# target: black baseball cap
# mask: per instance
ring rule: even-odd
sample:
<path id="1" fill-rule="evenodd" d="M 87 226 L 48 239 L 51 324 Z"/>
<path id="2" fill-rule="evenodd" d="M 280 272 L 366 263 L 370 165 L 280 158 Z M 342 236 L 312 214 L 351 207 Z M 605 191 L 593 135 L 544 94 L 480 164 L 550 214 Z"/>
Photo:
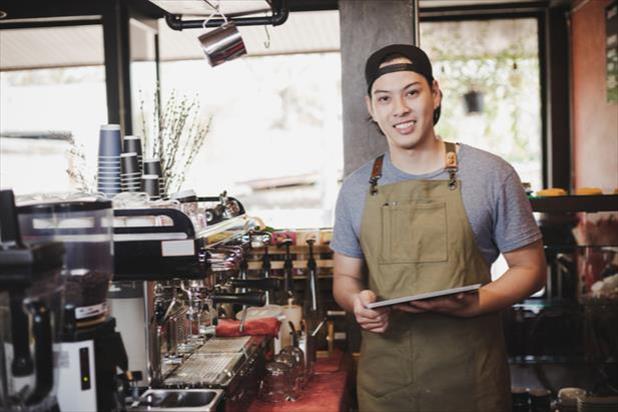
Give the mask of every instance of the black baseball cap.
<path id="1" fill-rule="evenodd" d="M 367 94 L 371 95 L 371 88 L 373 84 L 378 78 L 384 74 L 399 71 L 413 71 L 425 77 L 431 87 L 433 79 L 431 62 L 425 52 L 416 46 L 405 44 L 393 44 L 384 47 L 374 52 L 367 60 L 365 68 L 365 76 L 367 84 Z M 381 64 L 393 55 L 400 55 L 409 59 L 411 63 L 397 64 L 388 65 L 380 68 Z"/>
<path id="2" fill-rule="evenodd" d="M 374 82 L 381 76 L 385 74 L 400 71 L 410 71 L 415 72 L 425 77 L 430 87 L 432 86 L 434 80 L 433 76 L 431 63 L 426 53 L 421 49 L 415 46 L 407 44 L 391 44 L 380 49 L 371 54 L 366 63 L 365 70 L 365 77 L 367 85 L 367 94 L 371 97 L 371 88 Z M 379 66 L 390 58 L 388 57 L 399 55 L 405 57 L 410 60 L 410 63 L 401 63 L 391 64 L 381 67 Z M 441 112 L 441 105 L 434 110 L 433 119 L 434 126 L 438 122 Z"/>

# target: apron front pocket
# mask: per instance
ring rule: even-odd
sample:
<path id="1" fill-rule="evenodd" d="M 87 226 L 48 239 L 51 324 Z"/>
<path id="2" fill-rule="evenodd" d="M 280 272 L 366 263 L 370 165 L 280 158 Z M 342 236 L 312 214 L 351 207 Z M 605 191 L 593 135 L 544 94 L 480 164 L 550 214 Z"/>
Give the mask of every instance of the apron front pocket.
<path id="1" fill-rule="evenodd" d="M 381 207 L 382 231 L 380 263 L 384 264 L 395 263 L 411 263 L 442 262 L 447 260 L 447 233 L 446 202 L 418 202 L 404 203 L 390 202 Z"/>

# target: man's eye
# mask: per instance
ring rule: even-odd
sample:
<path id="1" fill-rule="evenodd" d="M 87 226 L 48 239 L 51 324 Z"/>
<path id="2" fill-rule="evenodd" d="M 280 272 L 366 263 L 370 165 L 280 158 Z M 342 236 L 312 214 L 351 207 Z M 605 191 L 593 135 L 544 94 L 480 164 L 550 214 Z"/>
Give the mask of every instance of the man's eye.
<path id="1" fill-rule="evenodd" d="M 382 96 L 378 98 L 378 102 L 387 102 L 389 99 L 389 97 L 387 96 Z"/>
<path id="2" fill-rule="evenodd" d="M 409 92 L 408 90 L 408 95 L 413 96 L 418 94 L 418 90 L 410 90 Z"/>

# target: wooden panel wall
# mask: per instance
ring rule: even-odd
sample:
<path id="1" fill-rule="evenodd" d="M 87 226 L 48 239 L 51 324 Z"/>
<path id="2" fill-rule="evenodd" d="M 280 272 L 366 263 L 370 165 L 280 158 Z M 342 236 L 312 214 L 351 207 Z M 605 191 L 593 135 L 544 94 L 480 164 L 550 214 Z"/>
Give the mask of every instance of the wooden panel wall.
<path id="1" fill-rule="evenodd" d="M 572 61 L 572 95 L 574 188 L 592 186 L 603 188 L 606 193 L 618 187 L 618 103 L 607 103 L 606 98 L 605 61 L 605 34 L 604 11 L 610 0 L 575 1 L 571 12 Z"/>

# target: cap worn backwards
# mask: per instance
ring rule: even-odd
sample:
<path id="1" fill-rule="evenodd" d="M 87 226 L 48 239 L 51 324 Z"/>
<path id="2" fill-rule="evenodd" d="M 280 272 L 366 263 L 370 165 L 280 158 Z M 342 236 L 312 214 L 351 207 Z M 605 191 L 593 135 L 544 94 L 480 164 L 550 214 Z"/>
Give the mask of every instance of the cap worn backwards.
<path id="1" fill-rule="evenodd" d="M 371 88 L 374 82 L 381 76 L 387 73 L 399 71 L 413 71 L 425 77 L 431 87 L 433 82 L 432 67 L 429 59 L 425 52 L 416 46 L 403 44 L 393 44 L 382 48 L 373 53 L 367 60 L 365 68 L 365 76 L 367 84 L 367 94 L 371 96 Z M 388 57 L 393 55 L 400 55 L 409 59 L 411 63 L 400 63 L 379 67 Z"/>

